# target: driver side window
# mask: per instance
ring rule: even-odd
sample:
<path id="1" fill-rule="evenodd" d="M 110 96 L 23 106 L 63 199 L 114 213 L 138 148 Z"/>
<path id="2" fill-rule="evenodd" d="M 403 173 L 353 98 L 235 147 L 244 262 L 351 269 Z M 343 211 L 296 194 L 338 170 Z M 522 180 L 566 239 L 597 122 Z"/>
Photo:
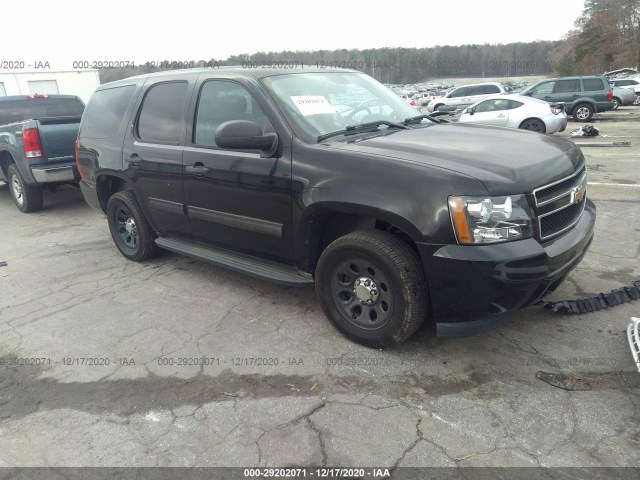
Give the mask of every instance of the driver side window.
<path id="1" fill-rule="evenodd" d="M 193 136 L 193 143 L 205 146 L 216 147 L 215 134 L 217 127 L 222 123 L 233 120 L 248 120 L 257 123 L 264 131 L 269 124 L 265 114 L 247 90 L 241 85 L 232 81 L 218 80 L 211 80 L 204 83 L 201 88 L 197 105 L 195 126 Z"/>
<path id="2" fill-rule="evenodd" d="M 477 105 L 475 109 L 475 113 L 490 112 L 508 110 L 509 102 L 510 101 L 502 99 L 494 99 L 492 100 L 487 100 Z"/>
<path id="3" fill-rule="evenodd" d="M 553 90 L 555 83 L 556 82 L 545 82 L 536 87 L 532 90 L 532 94 L 537 95 L 547 94 L 551 94 Z"/>

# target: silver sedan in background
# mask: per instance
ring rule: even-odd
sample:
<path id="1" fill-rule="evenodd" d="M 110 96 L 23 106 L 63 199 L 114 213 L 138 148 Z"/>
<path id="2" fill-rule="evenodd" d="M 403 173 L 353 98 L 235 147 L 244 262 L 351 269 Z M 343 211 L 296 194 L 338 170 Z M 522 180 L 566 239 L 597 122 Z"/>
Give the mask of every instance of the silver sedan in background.
<path id="1" fill-rule="evenodd" d="M 486 98 L 464 109 L 459 118 L 460 123 L 469 123 L 516 128 L 551 134 L 564 131 L 567 125 L 567 117 L 563 104 L 553 104 L 533 98 L 512 94 L 514 95 L 503 95 Z"/>

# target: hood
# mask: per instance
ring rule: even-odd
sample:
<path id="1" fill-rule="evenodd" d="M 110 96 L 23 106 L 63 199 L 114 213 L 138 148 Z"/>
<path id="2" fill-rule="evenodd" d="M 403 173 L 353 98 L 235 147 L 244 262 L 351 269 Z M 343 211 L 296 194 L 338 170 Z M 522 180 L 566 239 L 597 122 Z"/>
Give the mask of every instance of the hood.
<path id="1" fill-rule="evenodd" d="M 584 162 L 582 153 L 573 142 L 543 134 L 507 128 L 462 124 L 438 124 L 415 129 L 403 130 L 377 137 L 331 143 L 331 147 L 360 154 L 367 154 L 422 164 L 452 171 L 475 178 L 484 184 L 491 195 L 502 195 L 532 192 L 536 188 L 573 174 Z"/>

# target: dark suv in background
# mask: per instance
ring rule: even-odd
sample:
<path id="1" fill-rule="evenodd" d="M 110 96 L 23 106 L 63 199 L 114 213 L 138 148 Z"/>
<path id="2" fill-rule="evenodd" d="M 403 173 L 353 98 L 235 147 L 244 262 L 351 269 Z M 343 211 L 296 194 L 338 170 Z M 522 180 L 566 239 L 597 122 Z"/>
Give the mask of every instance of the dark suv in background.
<path id="1" fill-rule="evenodd" d="M 582 121 L 589 121 L 595 113 L 614 110 L 613 93 L 606 78 L 599 76 L 582 76 L 580 77 L 565 77 L 543 80 L 522 91 L 521 94 L 546 101 L 550 103 L 564 103 L 567 114 L 572 115 L 575 120 Z"/>

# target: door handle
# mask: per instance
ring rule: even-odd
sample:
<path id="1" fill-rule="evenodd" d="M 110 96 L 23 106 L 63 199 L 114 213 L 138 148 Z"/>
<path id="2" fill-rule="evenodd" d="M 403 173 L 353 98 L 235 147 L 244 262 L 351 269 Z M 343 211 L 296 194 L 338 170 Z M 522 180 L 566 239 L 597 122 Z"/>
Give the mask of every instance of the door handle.
<path id="1" fill-rule="evenodd" d="M 542 97 L 545 99 L 550 99 L 553 97 L 547 96 Z"/>
<path id="2" fill-rule="evenodd" d="M 501 114 L 496 117 L 498 118 L 505 118 L 506 115 L 502 114 Z"/>
<path id="3" fill-rule="evenodd" d="M 193 174 L 197 176 L 202 176 L 206 173 L 210 171 L 210 169 L 202 164 L 196 163 L 197 164 L 193 165 L 186 166 L 186 172 L 189 173 Z"/>

